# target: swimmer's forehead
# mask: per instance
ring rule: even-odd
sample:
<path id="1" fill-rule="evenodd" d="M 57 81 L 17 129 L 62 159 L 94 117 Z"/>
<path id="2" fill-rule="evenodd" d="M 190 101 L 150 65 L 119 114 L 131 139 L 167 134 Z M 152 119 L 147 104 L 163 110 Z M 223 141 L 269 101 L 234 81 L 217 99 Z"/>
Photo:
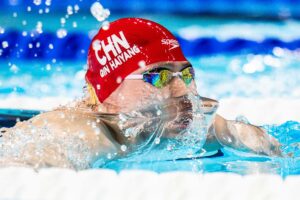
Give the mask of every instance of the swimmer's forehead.
<path id="1" fill-rule="evenodd" d="M 180 71 L 184 68 L 191 65 L 192 64 L 186 61 L 178 61 L 176 62 L 164 62 L 156 63 L 149 65 L 146 66 L 138 69 L 132 74 L 140 74 L 144 72 L 156 69 L 160 69 L 161 68 L 170 70 L 175 72 Z"/>

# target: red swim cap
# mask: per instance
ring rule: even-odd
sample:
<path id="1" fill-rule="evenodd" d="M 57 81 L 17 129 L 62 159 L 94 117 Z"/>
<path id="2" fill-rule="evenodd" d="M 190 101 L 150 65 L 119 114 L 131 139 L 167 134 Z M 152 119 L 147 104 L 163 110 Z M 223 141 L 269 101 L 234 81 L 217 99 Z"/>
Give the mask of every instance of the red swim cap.
<path id="1" fill-rule="evenodd" d="M 175 37 L 164 27 L 154 22 L 148 20 L 137 18 L 124 18 L 112 22 L 107 30 L 101 28 L 97 34 L 93 39 L 88 52 L 88 69 L 86 75 L 86 79 L 90 87 L 96 95 L 98 100 L 102 103 L 121 83 L 124 78 L 139 68 L 140 63 L 147 65 L 159 62 L 168 61 L 187 61 L 183 54 Z"/>

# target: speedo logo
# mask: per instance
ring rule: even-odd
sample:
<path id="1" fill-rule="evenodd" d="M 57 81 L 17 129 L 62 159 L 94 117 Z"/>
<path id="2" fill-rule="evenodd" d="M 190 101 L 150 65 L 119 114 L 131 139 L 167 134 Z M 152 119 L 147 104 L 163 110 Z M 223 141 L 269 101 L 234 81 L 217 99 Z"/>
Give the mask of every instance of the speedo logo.
<path id="1" fill-rule="evenodd" d="M 129 59 L 139 53 L 140 53 L 140 49 L 135 45 L 134 44 L 131 48 L 122 30 L 117 34 L 113 34 L 105 39 L 106 40 L 95 40 L 92 45 L 92 46 L 94 50 L 95 56 L 99 64 L 103 66 L 100 70 L 100 76 L 103 77 L 110 73 L 110 72 L 118 67 L 124 63 Z"/>
<path id="2" fill-rule="evenodd" d="M 171 50 L 175 48 L 179 47 L 179 44 L 177 40 L 173 39 L 162 39 L 161 41 L 163 45 L 167 45 L 171 48 L 168 49 Z"/>

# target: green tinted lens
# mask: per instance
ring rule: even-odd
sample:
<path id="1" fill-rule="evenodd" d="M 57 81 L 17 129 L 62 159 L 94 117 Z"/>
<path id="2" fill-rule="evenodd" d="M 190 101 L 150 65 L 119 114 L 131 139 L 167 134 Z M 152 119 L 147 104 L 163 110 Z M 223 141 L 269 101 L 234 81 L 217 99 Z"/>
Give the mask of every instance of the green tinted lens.
<path id="1" fill-rule="evenodd" d="M 188 85 L 191 83 L 194 78 L 195 75 L 193 67 L 188 67 L 183 70 L 182 71 L 182 80 Z"/>
<path id="2" fill-rule="evenodd" d="M 172 77 L 172 73 L 168 70 L 162 70 L 159 72 L 160 76 L 160 83 L 162 86 L 163 87 L 167 85 L 171 79 Z"/>

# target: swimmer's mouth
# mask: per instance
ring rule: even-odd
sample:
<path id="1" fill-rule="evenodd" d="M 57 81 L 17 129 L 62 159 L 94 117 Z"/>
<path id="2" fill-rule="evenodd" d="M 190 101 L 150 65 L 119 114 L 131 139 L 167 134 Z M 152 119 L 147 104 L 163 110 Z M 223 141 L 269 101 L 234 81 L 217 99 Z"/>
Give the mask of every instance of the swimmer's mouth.
<path id="1" fill-rule="evenodd" d="M 169 127 L 174 130 L 180 130 L 187 129 L 191 123 L 193 119 L 192 114 L 190 113 L 182 113 L 184 114 L 180 114 L 175 120 L 171 121 L 169 125 L 170 125 Z"/>
<path id="2" fill-rule="evenodd" d="M 187 100 L 182 100 L 184 101 L 179 101 L 176 107 L 176 114 L 173 119 L 169 123 L 169 127 L 170 129 L 179 131 L 185 129 L 187 129 L 191 123 L 193 119 L 193 107 L 191 101 Z"/>

